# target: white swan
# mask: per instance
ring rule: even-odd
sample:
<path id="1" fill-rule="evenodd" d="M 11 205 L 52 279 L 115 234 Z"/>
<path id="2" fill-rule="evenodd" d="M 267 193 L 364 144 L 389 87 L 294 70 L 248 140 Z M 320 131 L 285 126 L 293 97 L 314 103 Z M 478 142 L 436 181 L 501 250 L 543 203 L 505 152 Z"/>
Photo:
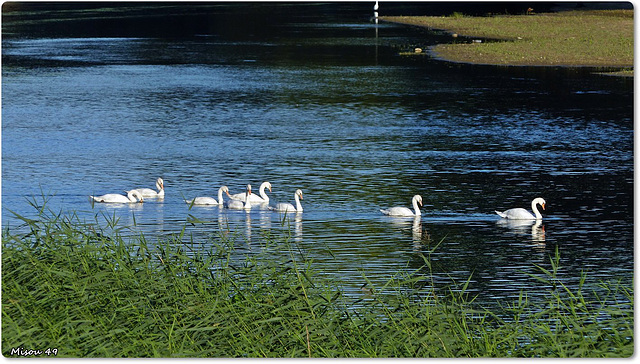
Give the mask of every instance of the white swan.
<path id="1" fill-rule="evenodd" d="M 223 186 L 219 188 L 218 193 L 218 201 L 214 198 L 210 197 L 197 197 L 193 199 L 189 200 L 186 201 L 187 204 L 200 205 L 220 205 L 224 203 L 223 198 L 223 192 L 227 193 L 227 195 L 229 195 L 229 191 L 227 186 Z"/>
<path id="2" fill-rule="evenodd" d="M 143 197 L 154 197 L 163 198 L 165 194 L 164 189 L 163 179 L 159 177 L 156 181 L 156 187 L 158 191 L 148 188 L 142 188 L 131 190 L 132 191 L 136 191 L 140 193 Z M 130 191 L 124 191 L 127 193 Z"/>
<path id="3" fill-rule="evenodd" d="M 251 186 L 249 183 L 246 188 L 246 193 L 243 195 L 245 195 L 244 202 L 240 200 L 231 200 L 225 203 L 225 206 L 230 209 L 234 209 L 241 210 L 241 209 L 250 210 L 251 208 Z"/>
<path id="4" fill-rule="evenodd" d="M 259 189 L 259 196 L 255 194 L 250 195 L 250 203 L 269 203 L 269 198 L 265 191 L 267 187 L 271 193 L 272 187 L 270 182 L 263 182 Z M 241 193 L 230 195 L 230 199 L 235 200 L 245 201 L 246 197 L 246 191 L 245 193 Z"/>
<path id="5" fill-rule="evenodd" d="M 287 203 L 279 203 L 274 207 L 269 207 L 270 210 L 278 211 L 283 212 L 302 212 L 303 210 L 302 206 L 299 199 L 303 199 L 303 194 L 301 190 L 297 188 L 294 195 L 296 206 L 291 205 L 293 204 Z"/>
<path id="6" fill-rule="evenodd" d="M 538 210 L 536 205 L 539 203 L 544 211 L 546 203 L 543 198 L 538 197 L 533 200 L 531 204 L 532 210 L 534 214 L 532 214 L 524 208 L 516 208 L 507 210 L 503 212 L 495 211 L 497 214 L 503 218 L 510 219 L 523 219 L 530 220 L 537 219 L 542 219 L 542 216 Z"/>
<path id="7" fill-rule="evenodd" d="M 107 194 L 100 196 L 89 196 L 93 201 L 101 203 L 135 203 L 140 202 L 140 203 L 144 202 L 143 197 L 139 192 L 135 191 L 129 191 L 126 196 L 119 194 Z"/>
<path id="8" fill-rule="evenodd" d="M 408 208 L 404 207 L 394 207 L 387 209 L 379 209 L 383 214 L 391 216 L 420 216 L 421 212 L 418 206 L 418 204 L 422 205 L 422 198 L 419 194 L 412 197 L 412 203 L 414 211 Z"/>

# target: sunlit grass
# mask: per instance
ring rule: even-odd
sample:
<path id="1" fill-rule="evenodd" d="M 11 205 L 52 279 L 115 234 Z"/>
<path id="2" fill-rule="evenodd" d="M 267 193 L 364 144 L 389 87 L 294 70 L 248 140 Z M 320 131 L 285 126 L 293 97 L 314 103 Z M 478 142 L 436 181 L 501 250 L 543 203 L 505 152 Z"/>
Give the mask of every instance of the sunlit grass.
<path id="1" fill-rule="evenodd" d="M 578 290 L 570 290 L 558 275 L 560 255 L 551 256 L 551 269 L 539 268 L 539 274 L 534 276 L 547 295 L 545 303 L 533 305 L 523 293 L 518 301 L 504 303 L 499 311 L 480 308 L 466 292 L 469 281 L 452 284 L 448 294 L 432 289 L 429 254 L 424 256 L 424 267 L 413 272 L 399 273 L 380 288 L 370 284 L 360 298 L 347 297 L 340 285 L 314 269 L 314 265 L 287 236 L 274 237 L 257 252 L 232 260 L 233 241 L 211 237 L 205 250 L 192 250 L 183 231 L 153 243 L 142 235 L 125 238 L 115 218 L 108 222 L 108 230 L 81 221 L 76 217 L 53 213 L 42 207 L 39 219 L 25 219 L 21 233 L 3 230 L 2 265 L 2 353 L 7 357 L 17 347 L 36 350 L 57 349 L 57 356 L 72 357 L 595 357 L 627 357 L 633 354 L 633 291 L 619 282 L 601 282 L 597 293 L 584 294 L 587 277 L 582 275 Z"/>
<path id="2" fill-rule="evenodd" d="M 548 65 L 633 67 L 634 33 L 633 10 L 610 10 L 608 11 L 577 11 L 529 15 L 508 15 L 481 17 L 460 16 L 440 17 L 427 16 L 395 17 L 381 17 L 386 21 L 415 25 L 444 30 L 464 36 L 503 41 L 497 42 L 442 44 L 435 46 L 432 50 L 436 56 L 453 61 L 482 64 L 513 65 Z"/>

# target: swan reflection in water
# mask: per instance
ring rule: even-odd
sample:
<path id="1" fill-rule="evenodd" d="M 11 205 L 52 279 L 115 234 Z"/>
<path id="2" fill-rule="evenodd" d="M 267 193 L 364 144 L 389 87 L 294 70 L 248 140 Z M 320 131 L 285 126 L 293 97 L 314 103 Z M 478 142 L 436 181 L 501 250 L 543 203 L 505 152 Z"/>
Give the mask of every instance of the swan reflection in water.
<path id="1" fill-rule="evenodd" d="M 293 235 L 296 241 L 302 241 L 303 232 L 302 227 L 302 213 L 284 213 L 280 216 L 274 215 L 271 211 L 264 209 L 253 211 L 236 211 L 225 209 L 219 209 L 218 216 L 218 228 L 221 235 L 226 238 L 240 238 L 246 242 L 250 249 L 254 230 L 263 231 L 271 231 L 274 222 L 279 221 L 275 225 L 283 228 L 285 232 L 293 230 Z M 274 217 L 279 220 L 273 221 Z"/>
<path id="2" fill-rule="evenodd" d="M 297 242 L 301 242 L 302 240 L 303 233 L 302 228 L 302 213 L 296 213 L 294 217 L 294 225 L 295 239 Z"/>
<path id="3" fill-rule="evenodd" d="M 391 217 L 390 219 L 392 224 L 401 229 L 405 229 L 411 224 L 412 240 L 413 246 L 413 250 L 417 252 L 422 250 L 422 246 L 429 243 L 430 239 L 430 235 L 427 230 L 423 228 L 421 217 L 420 215 L 412 217 Z"/>
<path id="4" fill-rule="evenodd" d="M 303 214 L 301 212 L 297 212 L 291 213 L 281 212 L 278 216 L 278 220 L 280 224 L 285 230 L 286 235 L 286 231 L 290 231 L 293 226 L 294 240 L 297 242 L 302 242 L 303 234 L 302 222 L 302 218 Z"/>
<path id="5" fill-rule="evenodd" d="M 229 214 L 225 209 L 219 209 L 218 218 L 218 228 L 222 236 L 227 238 L 234 236 L 241 235 L 246 242 L 250 244 L 252 236 L 252 215 L 248 212 L 243 212 L 243 214 Z"/>
<path id="6" fill-rule="evenodd" d="M 517 234 L 528 235 L 530 234 L 532 241 L 538 243 L 544 243 L 546 239 L 545 234 L 545 227 L 540 219 L 536 220 L 521 220 L 501 219 L 497 221 L 497 225 L 505 227 L 511 230 Z"/>

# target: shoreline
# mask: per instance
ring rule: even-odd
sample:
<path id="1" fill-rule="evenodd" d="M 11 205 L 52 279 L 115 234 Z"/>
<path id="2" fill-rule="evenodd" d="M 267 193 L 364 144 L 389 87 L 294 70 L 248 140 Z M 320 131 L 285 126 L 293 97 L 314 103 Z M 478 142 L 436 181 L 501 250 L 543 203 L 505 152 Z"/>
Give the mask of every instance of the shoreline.
<path id="1" fill-rule="evenodd" d="M 523 15 L 501 15 L 486 17 L 473 17 L 456 14 L 446 17 L 422 16 L 383 16 L 378 19 L 384 22 L 412 26 L 448 33 L 457 42 L 440 44 L 429 47 L 429 55 L 436 59 L 453 63 L 500 66 L 557 67 L 593 68 L 607 74 L 632 77 L 634 60 L 633 55 L 633 11 L 574 11 L 558 13 Z M 461 43 L 460 38 L 469 39 Z"/>

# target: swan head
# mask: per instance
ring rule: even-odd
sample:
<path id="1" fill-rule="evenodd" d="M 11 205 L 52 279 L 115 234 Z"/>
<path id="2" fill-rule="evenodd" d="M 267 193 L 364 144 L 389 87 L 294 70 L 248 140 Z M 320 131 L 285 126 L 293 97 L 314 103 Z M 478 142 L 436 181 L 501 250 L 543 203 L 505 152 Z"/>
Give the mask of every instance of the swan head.
<path id="1" fill-rule="evenodd" d="M 159 190 L 163 190 L 164 188 L 163 180 L 162 178 L 158 178 L 156 182 L 156 186 Z"/>
<path id="2" fill-rule="evenodd" d="M 252 187 L 249 183 L 246 188 L 247 190 L 247 195 L 251 195 L 251 191 Z"/>
<path id="3" fill-rule="evenodd" d="M 229 197 L 230 196 L 228 187 L 226 186 L 221 186 L 219 190 L 222 192 L 226 193 Z"/>
<path id="4" fill-rule="evenodd" d="M 272 187 L 270 183 L 271 182 L 263 182 L 261 186 L 263 188 L 267 188 L 271 193 L 272 191 Z"/>
<path id="5" fill-rule="evenodd" d="M 144 201 L 143 197 L 139 192 L 134 190 L 134 191 L 129 192 L 128 194 L 132 194 L 130 195 L 134 197 L 134 198 L 138 200 L 138 202 L 143 203 Z"/>
<path id="6" fill-rule="evenodd" d="M 533 201 L 533 205 L 537 205 L 537 204 L 541 205 L 542 209 L 545 210 L 546 202 L 543 198 L 537 197 L 539 198 L 534 199 Z"/>
<path id="7" fill-rule="evenodd" d="M 423 205 L 422 198 L 420 195 L 415 195 L 413 198 L 413 200 L 417 201 L 420 206 L 422 206 Z"/>
<path id="8" fill-rule="evenodd" d="M 302 190 L 298 189 L 297 189 L 295 193 L 295 195 L 299 196 L 300 199 L 303 199 L 303 194 Z"/>

